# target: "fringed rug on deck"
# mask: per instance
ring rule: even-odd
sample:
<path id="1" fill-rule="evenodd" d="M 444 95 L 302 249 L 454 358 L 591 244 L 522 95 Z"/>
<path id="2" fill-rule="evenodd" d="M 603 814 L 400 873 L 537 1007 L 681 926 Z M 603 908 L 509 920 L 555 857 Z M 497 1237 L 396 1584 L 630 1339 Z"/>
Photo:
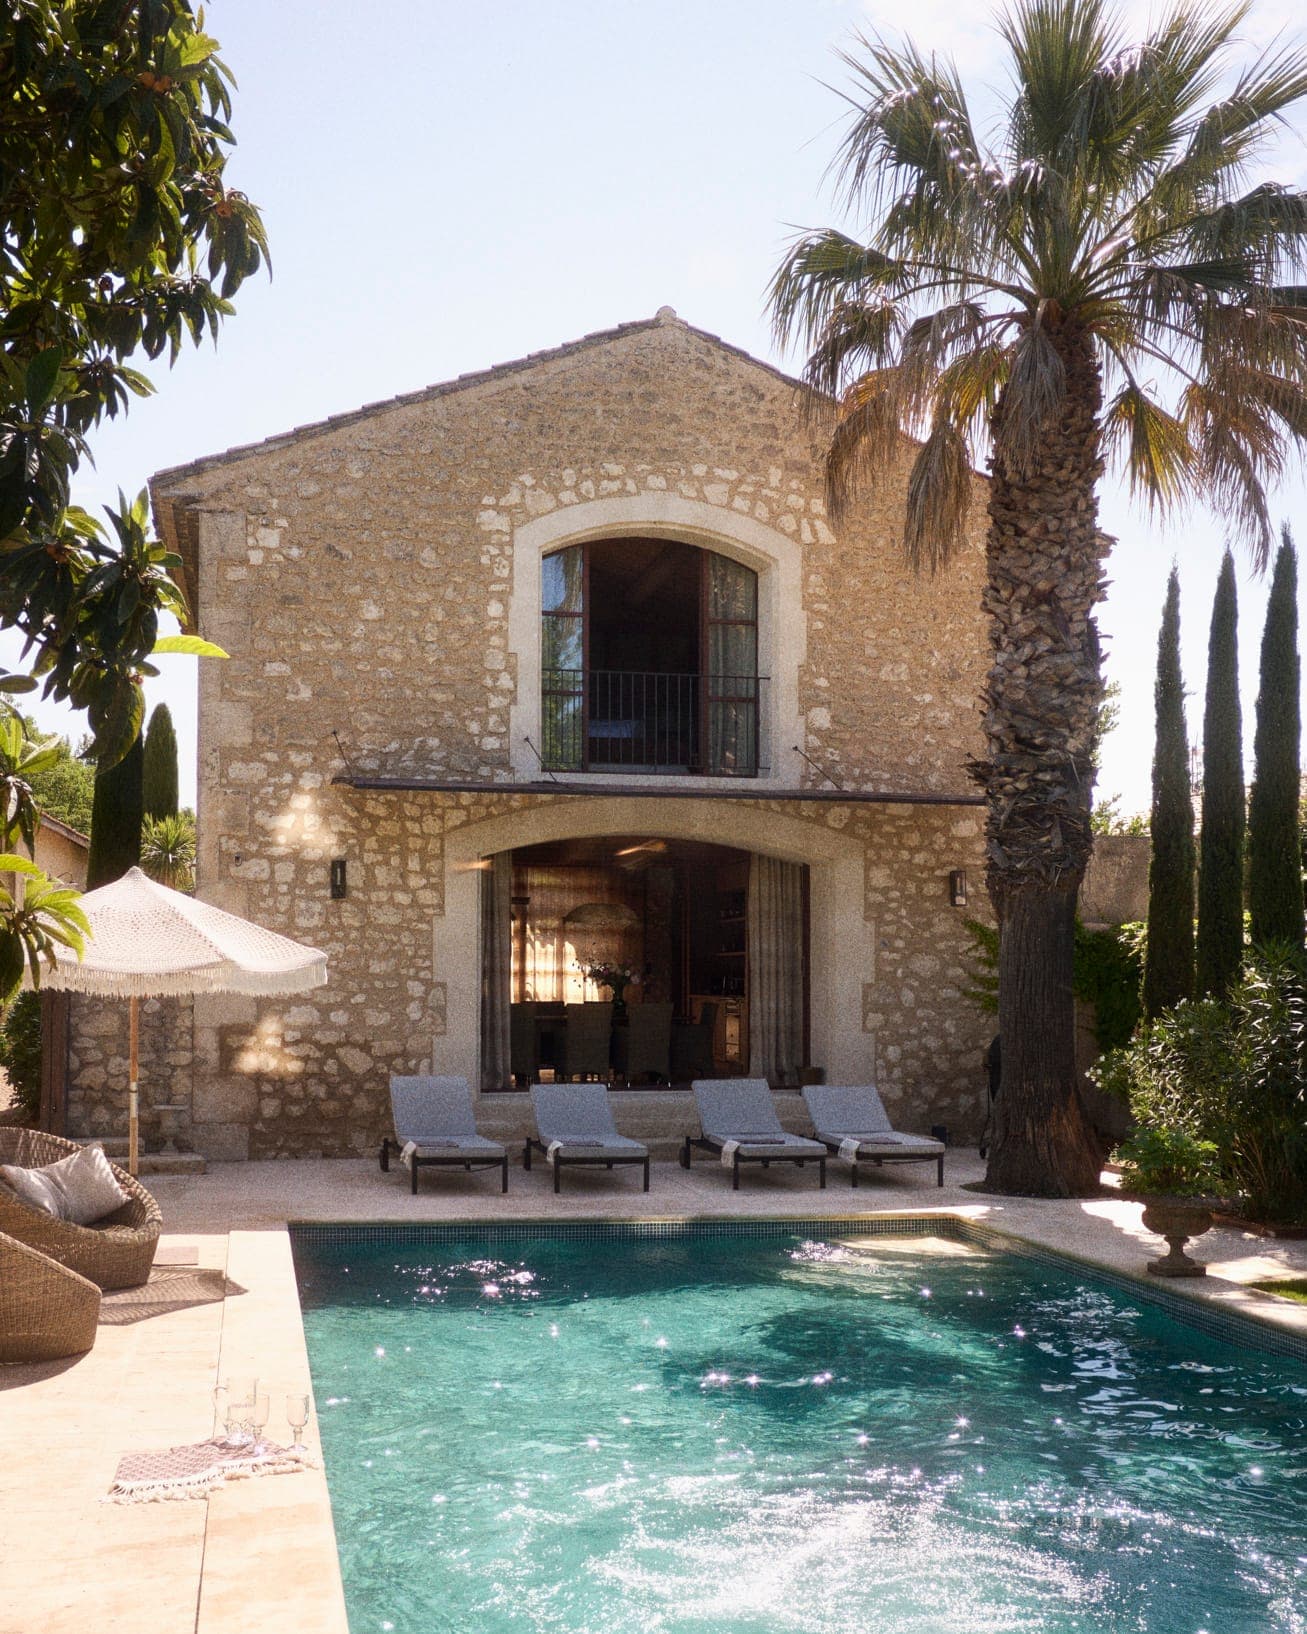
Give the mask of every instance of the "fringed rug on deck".
<path id="1" fill-rule="evenodd" d="M 119 1462 L 113 1483 L 104 1501 L 118 1503 L 131 1503 L 202 1498 L 228 1480 L 292 1472 L 318 1466 L 306 1449 L 287 1448 L 271 1442 L 261 1443 L 257 1450 L 247 1445 L 216 1439 L 196 1444 L 124 1455 Z"/>

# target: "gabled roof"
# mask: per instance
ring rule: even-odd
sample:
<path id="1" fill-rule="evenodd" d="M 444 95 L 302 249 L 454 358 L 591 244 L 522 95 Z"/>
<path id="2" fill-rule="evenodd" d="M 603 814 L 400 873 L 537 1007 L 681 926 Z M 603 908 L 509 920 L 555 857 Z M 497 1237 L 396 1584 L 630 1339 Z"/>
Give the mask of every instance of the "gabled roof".
<path id="1" fill-rule="evenodd" d="M 429 402 L 531 370 L 632 335 L 665 327 L 676 327 L 805 394 L 813 390 L 802 381 L 713 334 L 688 324 L 669 306 L 663 306 L 653 318 L 624 323 L 608 329 L 593 332 L 578 339 L 420 389 L 381 400 L 247 444 L 240 445 L 158 472 L 151 478 L 150 486 L 156 507 L 160 501 L 159 489 L 233 461 L 285 447 L 307 438 L 352 425 L 394 409 Z"/>
<path id="2" fill-rule="evenodd" d="M 156 524 L 162 540 L 182 558 L 181 582 L 192 616 L 187 630 L 194 630 L 198 583 L 198 516 L 185 488 L 186 480 L 245 459 L 287 448 L 301 441 L 353 425 L 397 408 L 426 403 L 498 381 L 637 334 L 666 327 L 681 330 L 798 391 L 808 394 L 813 388 L 713 334 L 685 323 L 670 306 L 663 306 L 652 319 L 634 321 L 588 334 L 573 341 L 411 392 L 378 401 L 263 439 L 157 472 L 149 482 Z"/>

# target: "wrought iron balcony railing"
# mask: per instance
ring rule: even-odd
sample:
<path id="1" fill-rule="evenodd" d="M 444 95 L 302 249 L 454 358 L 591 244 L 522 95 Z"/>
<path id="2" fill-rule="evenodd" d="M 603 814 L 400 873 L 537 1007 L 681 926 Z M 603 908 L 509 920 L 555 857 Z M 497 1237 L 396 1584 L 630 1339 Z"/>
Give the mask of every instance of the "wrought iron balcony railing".
<path id="1" fill-rule="evenodd" d="M 679 773 L 751 777 L 766 769 L 761 763 L 760 709 L 767 677 L 545 668 L 542 677 L 542 759 L 549 770 Z"/>

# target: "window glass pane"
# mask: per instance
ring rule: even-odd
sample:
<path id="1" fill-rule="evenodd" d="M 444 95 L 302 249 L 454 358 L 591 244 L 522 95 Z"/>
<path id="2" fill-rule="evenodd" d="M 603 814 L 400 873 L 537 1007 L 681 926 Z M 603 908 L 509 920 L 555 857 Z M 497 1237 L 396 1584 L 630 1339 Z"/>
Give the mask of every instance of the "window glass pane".
<path id="1" fill-rule="evenodd" d="M 544 557 L 542 561 L 542 612 L 563 611 L 578 613 L 582 612 L 584 554 L 582 546 L 573 546 Z"/>
<path id="2" fill-rule="evenodd" d="M 716 553 L 709 553 L 709 619 L 731 619 L 756 620 L 757 608 L 757 575 L 742 564 Z"/>
<path id="3" fill-rule="evenodd" d="M 756 675 L 757 667 L 756 651 L 757 639 L 756 627 L 751 624 L 710 624 L 709 629 L 709 676 L 750 677 Z"/>
<path id="4" fill-rule="evenodd" d="M 557 616 L 545 615 L 542 620 L 542 667 L 546 677 L 545 685 L 549 685 L 548 672 L 552 670 L 581 670 L 583 663 L 583 620 L 576 616 Z"/>
<path id="5" fill-rule="evenodd" d="M 752 702 L 713 702 L 709 704 L 710 771 L 719 774 L 754 775 L 757 770 L 757 710 Z"/>

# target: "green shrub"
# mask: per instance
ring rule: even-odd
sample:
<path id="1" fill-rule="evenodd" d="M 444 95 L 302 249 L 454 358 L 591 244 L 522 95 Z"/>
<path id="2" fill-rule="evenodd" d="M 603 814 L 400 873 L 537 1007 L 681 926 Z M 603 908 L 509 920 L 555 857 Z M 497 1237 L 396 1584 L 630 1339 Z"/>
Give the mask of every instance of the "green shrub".
<path id="1" fill-rule="evenodd" d="M 1211 999 L 1180 1004 L 1141 1031 L 1130 1045 L 1105 1057 L 1092 1074 L 1102 1089 L 1127 1098 L 1140 1130 L 1214 1144 L 1222 1178 L 1218 1190 L 1235 1193 L 1255 1217 L 1283 1223 L 1307 1220 L 1307 970 L 1300 955 L 1272 948 L 1251 956 L 1225 1002 Z"/>
<path id="2" fill-rule="evenodd" d="M 1141 1017 L 1142 949 L 1142 925 L 1090 930 L 1076 921 L 1073 984 L 1076 999 L 1093 1006 L 1095 1038 L 1101 1050 L 1118 1049 L 1129 1041 Z M 973 984 L 965 994 L 977 1002 L 989 1013 L 997 1014 L 997 970 L 999 934 L 995 927 L 971 918 L 964 923 L 975 944 L 977 965 Z"/>
<path id="3" fill-rule="evenodd" d="M 1198 1196 L 1220 1194 L 1225 1179 L 1219 1162 L 1219 1150 L 1214 1142 L 1199 1139 L 1184 1131 L 1140 1128 L 1116 1150 L 1122 1169 L 1122 1177 L 1127 1189 L 1147 1194 L 1165 1194 L 1175 1196 Z"/>
<path id="4" fill-rule="evenodd" d="M 0 1062 L 11 1086 L 18 1104 L 28 1121 L 35 1123 L 40 1115 L 41 1085 L 41 1007 L 39 994 L 27 990 L 18 994 L 8 1007 L 0 1024 Z"/>

